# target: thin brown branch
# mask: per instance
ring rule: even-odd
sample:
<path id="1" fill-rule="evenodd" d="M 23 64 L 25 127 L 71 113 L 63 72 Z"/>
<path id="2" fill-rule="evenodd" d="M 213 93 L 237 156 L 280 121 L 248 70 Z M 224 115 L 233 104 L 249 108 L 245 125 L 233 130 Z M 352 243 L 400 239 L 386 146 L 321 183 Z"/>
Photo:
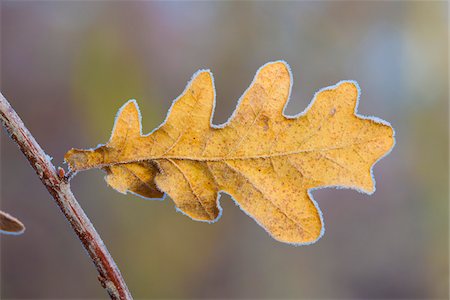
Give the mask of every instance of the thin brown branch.
<path id="1" fill-rule="evenodd" d="M 119 270 L 104 243 L 72 193 L 67 177 L 58 173 L 48 157 L 25 126 L 20 118 L 2 94 L 0 92 L 0 118 L 3 125 L 11 137 L 17 144 L 26 157 L 49 192 L 53 197 L 59 207 L 80 240 L 95 266 L 99 274 L 98 278 L 101 284 L 106 290 L 112 299 L 133 299 Z"/>

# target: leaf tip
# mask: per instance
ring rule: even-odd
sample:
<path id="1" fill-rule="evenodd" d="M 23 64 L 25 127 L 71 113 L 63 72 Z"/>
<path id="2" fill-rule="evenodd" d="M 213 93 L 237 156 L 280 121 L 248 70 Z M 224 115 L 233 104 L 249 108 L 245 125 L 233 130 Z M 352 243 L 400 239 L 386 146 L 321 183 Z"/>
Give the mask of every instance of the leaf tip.
<path id="1" fill-rule="evenodd" d="M 289 65 L 286 61 L 282 60 L 279 60 L 275 61 L 269 62 L 262 66 L 258 72 L 258 73 L 262 73 L 265 72 L 270 73 L 267 75 L 274 75 L 278 74 L 279 76 L 282 75 L 291 77 L 291 70 Z"/>
<path id="2" fill-rule="evenodd" d="M 140 113 L 139 106 L 136 100 L 134 99 L 130 99 L 124 104 L 122 106 L 119 110 L 117 114 L 117 118 L 119 118 L 124 115 L 129 114 L 133 114 L 137 116 L 139 116 Z"/>
<path id="3" fill-rule="evenodd" d="M 212 72 L 208 69 L 201 69 L 196 72 L 193 75 L 191 79 L 188 84 L 188 86 L 193 86 L 194 83 L 204 83 L 205 85 L 212 86 L 214 81 Z"/>
<path id="4" fill-rule="evenodd" d="M 14 217 L 2 211 L 0 211 L 0 233 L 5 234 L 14 235 L 18 235 L 22 234 L 25 230 L 25 228 L 24 224 Z"/>
<path id="5" fill-rule="evenodd" d="M 341 93 L 345 94 L 354 98 L 355 100 L 360 94 L 360 89 L 359 85 L 356 81 L 352 80 L 343 80 L 345 81 L 340 81 L 340 82 L 336 84 L 336 89 Z"/>

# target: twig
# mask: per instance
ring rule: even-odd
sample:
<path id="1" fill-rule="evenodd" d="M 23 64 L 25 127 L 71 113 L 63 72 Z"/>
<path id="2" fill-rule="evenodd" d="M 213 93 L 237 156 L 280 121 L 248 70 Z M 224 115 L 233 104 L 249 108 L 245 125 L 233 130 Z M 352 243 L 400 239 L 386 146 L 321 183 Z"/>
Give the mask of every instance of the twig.
<path id="1" fill-rule="evenodd" d="M 25 126 L 21 119 L 0 92 L 0 117 L 2 124 L 8 132 L 10 136 L 17 144 L 26 157 L 49 192 L 53 197 L 59 207 L 80 240 L 95 266 L 99 274 L 98 278 L 101 284 L 106 290 L 112 299 L 133 299 L 119 270 L 110 254 L 99 235 L 73 195 L 68 181 L 68 177 L 64 176 L 64 172 L 57 172 L 49 158 Z"/>

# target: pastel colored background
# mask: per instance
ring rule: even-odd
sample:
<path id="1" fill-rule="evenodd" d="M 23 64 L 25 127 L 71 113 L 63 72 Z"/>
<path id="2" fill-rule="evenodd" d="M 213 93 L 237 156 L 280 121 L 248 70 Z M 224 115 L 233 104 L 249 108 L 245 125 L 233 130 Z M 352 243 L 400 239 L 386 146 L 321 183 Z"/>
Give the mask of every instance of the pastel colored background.
<path id="1" fill-rule="evenodd" d="M 143 132 L 148 132 L 163 121 L 173 99 L 179 95 L 194 72 L 207 67 L 214 73 L 217 93 L 215 124 L 225 122 L 259 67 L 268 61 L 283 59 L 290 64 L 294 77 L 293 90 L 287 113 L 294 114 L 304 110 L 316 91 L 344 79 L 356 79 L 362 90 L 358 113 L 377 116 L 390 122 L 396 130 L 397 144 L 392 153 L 374 167 L 377 192 L 371 196 L 348 190 L 324 189 L 313 193 L 324 215 L 326 230 L 324 237 L 313 246 L 293 247 L 275 241 L 227 197 L 222 197 L 223 217 L 213 225 L 193 221 L 175 211 L 173 201 L 152 202 L 130 195 L 122 195 L 107 187 L 101 171 L 84 172 L 73 178 L 73 191 L 100 233 L 118 264 L 136 299 L 264 299 L 394 299 L 445 299 L 449 298 L 448 109 L 448 4 L 444 2 L 397 1 L 387 2 L 212 2 L 0 1 L 1 89 L 55 163 L 61 166 L 64 153 L 72 147 L 87 148 L 108 141 L 116 110 L 131 97 L 137 99 L 143 115 Z M 1 236 L 1 278 L 0 295 L 2 299 L 106 299 L 106 294 L 97 282 L 95 270 L 69 226 L 21 153 L 2 130 L 1 137 L 1 209 L 18 217 L 28 228 L 23 236 Z"/>

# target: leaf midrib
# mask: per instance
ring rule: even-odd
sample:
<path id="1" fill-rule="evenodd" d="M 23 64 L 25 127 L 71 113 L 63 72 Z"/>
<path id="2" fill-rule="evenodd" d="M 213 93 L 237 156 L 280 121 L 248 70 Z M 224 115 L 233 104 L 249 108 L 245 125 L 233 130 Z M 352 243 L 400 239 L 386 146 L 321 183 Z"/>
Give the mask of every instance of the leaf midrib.
<path id="1" fill-rule="evenodd" d="M 219 162 L 224 161 L 243 160 L 247 160 L 264 159 L 271 158 L 280 157 L 305 153 L 323 152 L 328 151 L 337 150 L 357 145 L 366 143 L 380 139 L 385 137 L 381 136 L 377 136 L 377 137 L 370 139 L 354 143 L 320 149 L 308 149 L 298 150 L 283 152 L 249 156 L 217 157 L 197 157 L 173 155 L 163 156 L 151 156 L 143 158 L 130 160 L 125 160 L 121 161 L 95 165 L 82 169 L 101 168 L 114 165 L 119 165 L 123 164 L 136 163 L 146 161 L 169 160 L 169 159 L 176 160 L 187 160 L 201 162 Z"/>

